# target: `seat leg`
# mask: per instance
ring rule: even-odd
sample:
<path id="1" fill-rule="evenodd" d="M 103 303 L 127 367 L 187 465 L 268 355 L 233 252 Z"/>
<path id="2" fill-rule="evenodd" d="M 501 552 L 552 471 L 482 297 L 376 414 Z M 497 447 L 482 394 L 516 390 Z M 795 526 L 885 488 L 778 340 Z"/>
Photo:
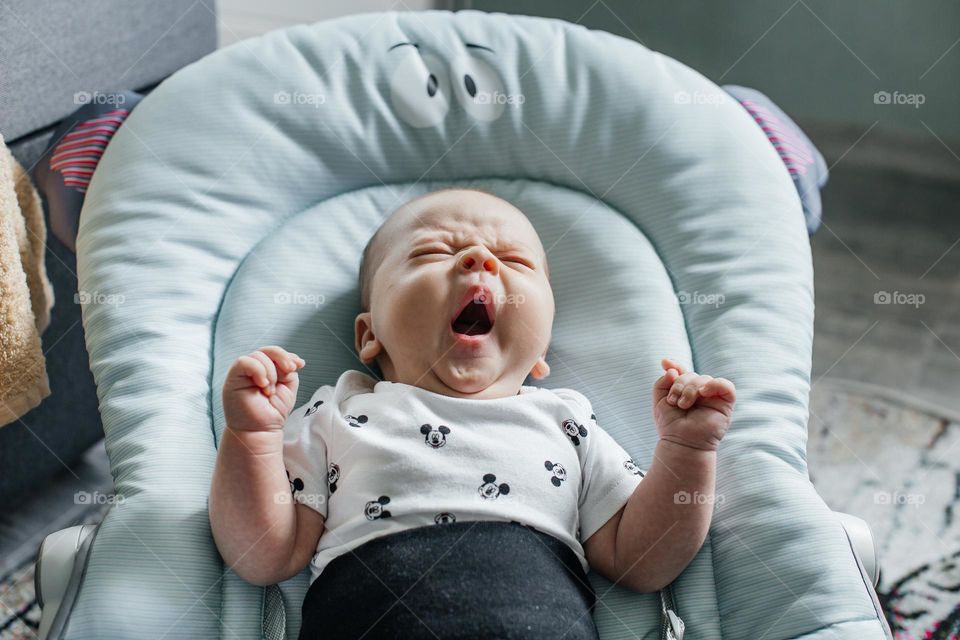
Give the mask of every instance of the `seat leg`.
<path id="1" fill-rule="evenodd" d="M 48 638 L 54 620 L 63 603 L 74 572 L 77 557 L 84 542 L 94 531 L 99 526 L 92 523 L 70 527 L 53 533 L 45 537 L 38 551 L 34 579 L 35 593 L 42 611 L 38 634 L 41 640 Z"/>

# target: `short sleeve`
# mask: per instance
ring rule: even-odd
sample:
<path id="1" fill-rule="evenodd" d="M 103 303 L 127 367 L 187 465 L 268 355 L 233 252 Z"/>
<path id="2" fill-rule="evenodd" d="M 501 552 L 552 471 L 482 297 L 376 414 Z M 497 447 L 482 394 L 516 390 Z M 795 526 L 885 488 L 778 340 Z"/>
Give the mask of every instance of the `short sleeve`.
<path id="1" fill-rule="evenodd" d="M 598 424 L 589 401 L 581 393 L 571 390 L 563 390 L 570 406 L 578 411 L 575 419 L 584 430 L 577 429 L 579 444 L 575 446 L 580 460 L 582 481 L 578 504 L 579 508 L 580 541 L 587 540 L 624 506 L 645 474 L 631 458 L 630 454 Z"/>
<path id="2" fill-rule="evenodd" d="M 327 514 L 328 486 L 328 459 L 327 444 L 322 436 L 329 421 L 332 392 L 331 387 L 321 387 L 307 403 L 294 409 L 283 426 L 283 458 L 292 498 L 296 502 L 312 508 L 326 518 Z"/>

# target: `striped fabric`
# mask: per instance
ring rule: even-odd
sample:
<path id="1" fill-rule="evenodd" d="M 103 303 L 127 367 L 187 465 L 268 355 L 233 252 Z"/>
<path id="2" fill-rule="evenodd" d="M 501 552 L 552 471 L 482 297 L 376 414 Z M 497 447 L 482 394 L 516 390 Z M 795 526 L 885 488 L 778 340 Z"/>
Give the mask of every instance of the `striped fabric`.
<path id="1" fill-rule="evenodd" d="M 791 175 L 795 174 L 804 175 L 808 172 L 808 167 L 814 163 L 814 156 L 806 142 L 794 132 L 792 127 L 782 121 L 762 105 L 750 100 L 742 100 L 742 104 L 762 129 L 779 154 Z"/>
<path id="2" fill-rule="evenodd" d="M 126 109 L 116 109 L 97 117 L 78 124 L 68 133 L 58 143 L 51 157 L 50 169 L 61 173 L 65 186 L 74 187 L 84 194 L 104 150 L 116 131 L 130 112 Z"/>

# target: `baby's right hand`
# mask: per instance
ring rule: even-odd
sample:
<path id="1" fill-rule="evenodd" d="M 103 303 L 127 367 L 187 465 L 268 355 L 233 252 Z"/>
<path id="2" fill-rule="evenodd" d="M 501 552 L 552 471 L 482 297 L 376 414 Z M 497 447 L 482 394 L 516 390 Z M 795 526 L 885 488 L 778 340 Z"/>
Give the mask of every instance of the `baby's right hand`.
<path id="1" fill-rule="evenodd" d="M 299 380 L 297 370 L 305 365 L 305 361 L 296 354 L 292 354 L 277 346 L 266 346 L 236 360 L 231 367 L 224 382 L 222 397 L 227 427 L 239 431 L 267 431 L 282 428 L 295 403 Z"/>

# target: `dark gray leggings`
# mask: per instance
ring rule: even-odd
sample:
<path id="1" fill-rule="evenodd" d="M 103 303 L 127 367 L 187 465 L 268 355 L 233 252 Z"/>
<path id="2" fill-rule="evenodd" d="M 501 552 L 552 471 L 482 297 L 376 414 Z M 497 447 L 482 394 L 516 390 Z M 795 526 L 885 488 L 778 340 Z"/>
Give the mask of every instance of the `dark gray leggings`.
<path id="1" fill-rule="evenodd" d="M 597 598 L 574 552 L 558 539 L 518 522 L 464 521 L 454 523 L 422 526 L 373 539 L 331 561 L 307 592 L 302 609 L 300 640 L 375 640 L 385 638 L 423 639 L 474 638 L 563 638 L 567 640 L 598 640 L 591 612 Z"/>

